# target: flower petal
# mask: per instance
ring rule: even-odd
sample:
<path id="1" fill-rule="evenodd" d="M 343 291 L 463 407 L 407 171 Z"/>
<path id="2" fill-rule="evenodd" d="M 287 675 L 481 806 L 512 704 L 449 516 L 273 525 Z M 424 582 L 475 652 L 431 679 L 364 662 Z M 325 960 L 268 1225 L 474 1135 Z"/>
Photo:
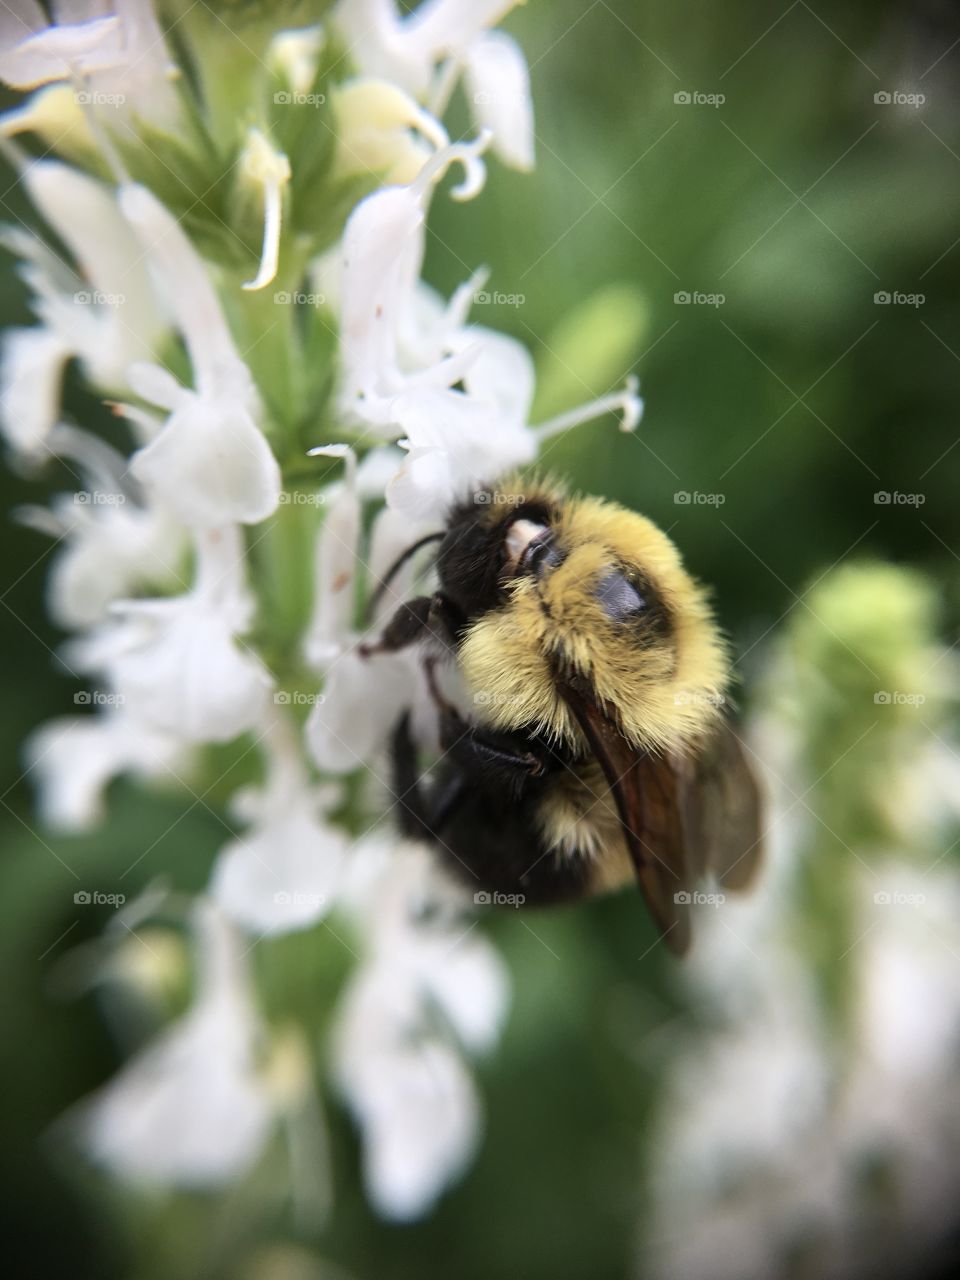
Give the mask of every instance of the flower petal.
<path id="1" fill-rule="evenodd" d="M 177 770 L 182 767 L 182 746 L 175 738 L 134 722 L 122 712 L 111 712 L 94 717 L 57 719 L 42 726 L 28 738 L 25 751 L 29 770 L 39 789 L 39 810 L 45 823 L 55 829 L 71 832 L 85 831 L 95 826 L 103 819 L 103 799 L 105 788 L 113 778 L 124 773 L 134 773 L 140 776 L 177 779 Z"/>
<path id="2" fill-rule="evenodd" d="M 301 803 L 288 813 L 280 813 L 247 836 L 230 842 L 221 852 L 214 868 L 210 893 L 230 918 L 257 935 L 275 935 L 307 927 L 325 916 L 332 903 L 345 847 L 344 836 L 319 820 L 310 810 L 309 803 Z"/>
<path id="3" fill-rule="evenodd" d="M 308 751 L 319 768 L 335 773 L 347 773 L 367 765 L 370 757 L 386 739 L 401 710 L 414 699 L 414 673 L 412 661 L 404 654 L 384 655 L 369 659 L 362 658 L 355 652 L 346 652 L 334 663 L 327 678 L 323 701 L 313 708 L 304 727 Z"/>
<path id="4" fill-rule="evenodd" d="M 477 126 L 489 128 L 493 135 L 492 150 L 509 167 L 526 172 L 534 168 L 534 126 L 528 67 L 522 51 L 516 41 L 507 34 L 498 31 L 489 33 L 470 44 L 466 52 L 465 71 L 465 85 Z"/>
<path id="5" fill-rule="evenodd" d="M 0 371 L 0 429 L 12 447 L 30 458 L 46 455 L 46 440 L 59 415 L 61 385 L 64 368 L 72 353 L 69 346 L 56 334 L 45 327 L 9 329 L 4 337 Z"/>
<path id="6" fill-rule="evenodd" d="M 0 56 L 0 78 L 13 89 L 26 90 L 54 80 L 69 79 L 74 72 L 83 74 L 117 65 L 124 58 L 118 42 L 119 20 L 115 15 L 72 25 L 44 27 L 30 34 L 21 26 L 17 43 L 4 48 Z M 6 22 L 3 33 L 5 38 L 16 29 L 16 23 Z"/>
<path id="7" fill-rule="evenodd" d="M 271 514 L 279 503 L 282 481 L 279 467 L 267 441 L 241 402 L 186 393 L 158 437 L 133 455 L 132 472 L 158 500 L 187 525 L 204 527 L 238 523 L 257 523 Z"/>

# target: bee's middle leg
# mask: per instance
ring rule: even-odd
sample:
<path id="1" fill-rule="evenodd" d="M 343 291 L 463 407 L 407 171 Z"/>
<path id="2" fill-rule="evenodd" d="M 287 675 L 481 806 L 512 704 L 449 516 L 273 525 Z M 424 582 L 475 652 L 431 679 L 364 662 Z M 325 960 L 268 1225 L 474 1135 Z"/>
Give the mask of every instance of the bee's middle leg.
<path id="1" fill-rule="evenodd" d="M 522 791 L 527 781 L 545 775 L 551 758 L 536 744 L 518 735 L 490 734 L 470 724 L 440 690 L 436 677 L 436 659 L 428 658 L 424 663 L 429 689 L 439 712 L 441 749 L 467 774 L 482 781 L 502 785 L 516 793 Z"/>
<path id="2" fill-rule="evenodd" d="M 398 810 L 400 828 L 408 838 L 436 841 L 459 805 L 465 793 L 465 780 L 459 772 L 452 774 L 437 788 L 429 794 L 424 786 L 417 749 L 411 733 L 409 712 L 405 712 L 397 722 L 391 738 L 392 784 L 395 804 Z"/>

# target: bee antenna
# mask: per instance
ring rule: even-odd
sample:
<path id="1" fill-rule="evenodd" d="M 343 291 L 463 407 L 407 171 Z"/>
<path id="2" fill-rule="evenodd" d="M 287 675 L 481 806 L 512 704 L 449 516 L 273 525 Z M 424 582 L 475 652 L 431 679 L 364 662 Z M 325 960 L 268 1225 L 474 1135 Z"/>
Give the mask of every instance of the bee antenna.
<path id="1" fill-rule="evenodd" d="M 368 602 L 366 612 L 366 620 L 368 624 L 372 621 L 376 611 L 392 581 L 403 566 L 416 552 L 429 543 L 441 540 L 445 535 L 445 531 L 438 531 L 425 536 L 406 548 L 395 560 L 377 585 Z"/>

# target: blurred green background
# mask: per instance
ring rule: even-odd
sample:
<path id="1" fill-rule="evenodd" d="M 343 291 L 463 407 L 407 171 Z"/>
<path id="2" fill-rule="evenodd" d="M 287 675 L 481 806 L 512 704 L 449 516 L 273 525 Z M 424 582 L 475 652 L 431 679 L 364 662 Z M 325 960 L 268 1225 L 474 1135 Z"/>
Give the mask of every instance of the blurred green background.
<path id="1" fill-rule="evenodd" d="M 543 415 L 616 387 L 631 369 L 641 375 L 646 419 L 632 438 L 609 426 L 585 428 L 549 448 L 548 467 L 643 511 L 671 532 L 695 573 L 715 587 L 718 611 L 741 652 L 778 623 L 812 579 L 853 553 L 922 565 L 941 588 L 949 643 L 958 622 L 957 385 L 960 372 L 960 112 L 960 16 L 950 3 L 839 3 L 828 7 L 729 0 L 721 6 L 682 0 L 533 0 L 507 20 L 532 64 L 539 165 L 530 178 L 492 167 L 485 195 L 464 207 L 436 200 L 426 276 L 446 293 L 483 262 L 492 265 L 489 292 L 522 296 L 522 303 L 479 306 L 473 315 L 529 344 L 543 373 Z M 668 958 L 659 950 L 638 963 L 653 937 L 636 900 L 626 896 L 540 917 L 536 937 L 506 918 L 491 925 L 515 977 L 515 1000 L 503 1046 L 479 1073 L 487 1108 L 487 1134 L 475 1167 L 426 1222 L 398 1228 L 377 1223 L 359 1193 L 357 1137 L 335 1102 L 330 1104 L 337 1210 L 317 1249 L 333 1277 L 607 1277 L 633 1273 L 645 1120 L 656 1098 L 657 1077 L 643 1044 L 676 1010 Z M 170 832 L 180 801 L 114 788 L 109 825 L 89 839 L 64 841 L 35 831 L 18 746 L 38 721 L 72 711 L 72 684 L 54 670 L 58 635 L 43 615 L 47 540 L 11 521 L 5 526 L 2 873 L 0 946 L 7 993 L 2 1041 L 5 1120 L 3 1203 L 34 1275 L 299 1275 L 289 1258 L 240 1265 L 245 1246 L 290 1235 L 280 1204 L 227 1203 L 212 1216 L 191 1198 L 131 1209 L 108 1184 L 50 1156 L 37 1139 L 64 1108 L 108 1077 L 120 1059 L 92 998 L 63 999 L 63 954 L 101 931 L 110 911 L 73 907 L 77 866 L 94 887 L 113 886 L 130 846 L 167 830 L 124 883 L 127 897 L 161 873 L 180 886 L 200 888 L 224 832 L 214 815 L 197 806 Z M 3 508 L 41 500 L 52 486 L 3 473 Z M 4 257 L 3 321 L 27 322 L 24 293 Z M 318 941 L 314 963 L 297 977 L 303 991 L 329 990 L 332 958 Z M 622 327 L 622 352 L 594 361 L 588 337 L 597 323 Z M 3 173 L 2 218 L 30 220 L 12 174 Z M 922 494 L 922 505 L 876 504 L 876 491 Z M 925 295 L 920 306 L 874 303 L 879 291 Z M 876 93 L 923 93 L 922 106 L 875 102 Z M 725 295 L 721 306 L 675 302 L 677 292 Z M 609 287 L 599 323 L 577 309 Z M 721 105 L 675 101 L 675 94 L 725 95 Z M 719 495 L 723 502 L 676 502 L 682 493 Z M 744 663 L 747 687 L 762 645 Z"/>

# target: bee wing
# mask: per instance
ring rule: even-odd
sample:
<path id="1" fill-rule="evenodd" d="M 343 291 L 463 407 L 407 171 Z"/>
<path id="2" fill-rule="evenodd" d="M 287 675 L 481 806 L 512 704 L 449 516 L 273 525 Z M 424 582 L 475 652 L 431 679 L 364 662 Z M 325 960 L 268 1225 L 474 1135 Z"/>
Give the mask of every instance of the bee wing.
<path id="1" fill-rule="evenodd" d="M 761 828 L 762 807 L 759 787 L 739 737 L 731 724 L 724 720 L 692 765 L 692 774 L 685 796 L 684 822 L 691 849 L 696 851 L 698 863 L 694 870 L 698 876 L 708 871 L 714 874 L 723 888 L 739 890 L 749 887 L 762 861 L 763 843 Z"/>
<path id="2" fill-rule="evenodd" d="M 668 947 L 678 956 L 686 952 L 690 942 L 690 911 L 677 896 L 687 893 L 691 876 L 684 818 L 687 767 L 667 759 L 640 752 L 627 741 L 613 717 L 599 707 L 593 693 L 566 682 L 559 687 L 603 771 L 617 805 L 627 847 L 648 906 Z"/>

